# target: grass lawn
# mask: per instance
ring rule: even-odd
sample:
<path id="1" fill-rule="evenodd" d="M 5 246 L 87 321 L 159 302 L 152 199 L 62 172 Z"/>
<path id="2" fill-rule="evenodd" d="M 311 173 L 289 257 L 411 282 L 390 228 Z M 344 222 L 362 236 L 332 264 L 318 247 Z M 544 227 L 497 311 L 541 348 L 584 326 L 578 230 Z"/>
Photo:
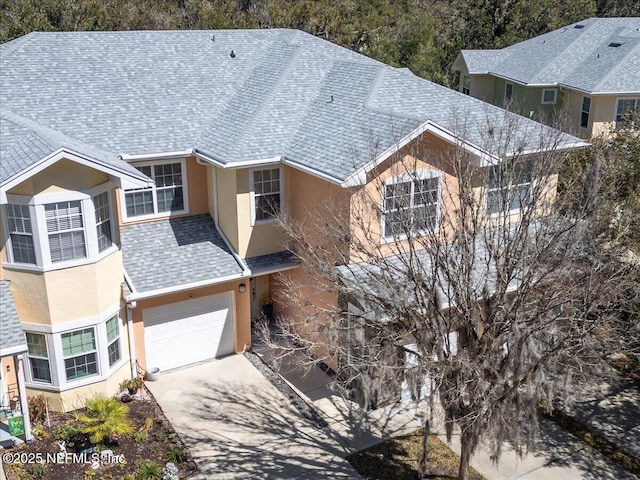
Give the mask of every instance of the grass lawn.
<path id="1" fill-rule="evenodd" d="M 351 455 L 347 459 L 365 480 L 414 480 L 418 478 L 417 469 L 421 453 L 422 431 L 418 430 L 412 433 L 391 439 L 369 448 Z M 434 435 L 429 437 L 428 446 L 429 478 L 436 480 L 449 480 L 457 478 L 459 457 Z M 469 479 L 478 480 L 486 480 L 479 473 L 472 469 Z"/>

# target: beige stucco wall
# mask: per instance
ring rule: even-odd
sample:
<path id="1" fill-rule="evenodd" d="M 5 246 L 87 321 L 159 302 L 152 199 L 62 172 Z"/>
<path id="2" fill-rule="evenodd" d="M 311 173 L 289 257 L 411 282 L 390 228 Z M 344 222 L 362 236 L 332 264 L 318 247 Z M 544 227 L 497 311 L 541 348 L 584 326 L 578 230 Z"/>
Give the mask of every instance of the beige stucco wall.
<path id="1" fill-rule="evenodd" d="M 121 297 L 121 285 L 123 278 L 122 256 L 120 251 L 116 251 L 96 263 L 41 273 L 15 270 L 5 270 L 5 277 L 11 281 L 17 312 L 22 322 L 46 324 L 58 324 L 99 315 L 119 302 Z"/>
<path id="2" fill-rule="evenodd" d="M 230 170 L 216 169 L 217 191 L 217 198 L 218 220 L 221 229 L 237 253 L 239 246 L 238 227 L 237 223 L 238 213 L 238 201 L 236 197 L 237 182 L 236 179 L 237 170 Z"/>
<path id="3" fill-rule="evenodd" d="M 27 396 L 42 395 L 48 400 L 48 405 L 50 410 L 68 412 L 84 407 L 86 400 L 93 398 L 97 395 L 112 396 L 119 392 L 118 385 L 125 379 L 131 376 L 129 363 L 128 362 L 123 365 L 107 380 L 80 387 L 75 388 L 61 392 L 53 392 L 31 388 L 27 388 Z"/>
<path id="4" fill-rule="evenodd" d="M 45 193 L 58 193 L 68 191 L 77 191 L 86 190 L 106 182 L 109 180 L 109 176 L 104 173 L 69 160 L 62 159 L 41 172 L 31 177 L 10 190 L 9 193 L 13 194 L 28 195 L 33 195 Z"/>
<path id="5" fill-rule="evenodd" d="M 186 300 L 190 298 L 198 298 L 223 292 L 232 291 L 234 308 L 235 344 L 235 351 L 239 353 L 251 347 L 250 291 L 249 278 L 232 282 L 195 289 L 138 301 L 136 308 L 131 310 L 133 321 L 135 346 L 137 361 L 144 370 L 147 366 L 145 352 L 144 333 L 143 310 Z M 245 293 L 239 293 L 239 287 L 240 283 L 245 284 Z"/>

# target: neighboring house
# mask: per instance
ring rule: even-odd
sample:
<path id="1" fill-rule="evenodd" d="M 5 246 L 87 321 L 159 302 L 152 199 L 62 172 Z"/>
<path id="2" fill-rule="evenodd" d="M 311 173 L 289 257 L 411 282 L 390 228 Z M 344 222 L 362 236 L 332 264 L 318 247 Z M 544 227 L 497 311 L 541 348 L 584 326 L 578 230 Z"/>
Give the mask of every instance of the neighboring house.
<path id="1" fill-rule="evenodd" d="M 2 280 L 10 286 L 13 303 L 26 337 L 26 384 L 28 394 L 44 393 L 53 409 L 72 410 L 96 393 L 114 394 L 120 381 L 153 366 L 165 370 L 245 350 L 251 346 L 251 321 L 260 315 L 264 298 L 278 298 L 274 273 L 298 270 L 275 217 L 284 213 L 303 221 L 327 198 L 343 199 L 342 208 L 349 209 L 349 198 L 376 179 L 370 177 L 379 170 L 389 188 L 407 181 L 387 163 L 412 146 L 445 152 L 452 145 L 463 145 L 479 168 L 490 168 L 497 156 L 483 148 L 487 133 L 477 126 L 489 122 L 497 128 L 515 115 L 293 29 L 244 31 L 180 31 L 33 33 L 1 45 L 0 82 L 0 202 L 2 206 Z M 422 179 L 411 188 L 439 190 L 444 176 L 438 167 L 423 161 Z M 522 118 L 522 132 L 515 132 L 513 151 L 520 149 L 518 136 L 548 128 Z M 392 222 L 380 222 L 380 240 L 393 239 Z M 563 136 L 560 149 L 585 146 L 576 137 Z M 468 131 L 455 134 L 462 117 L 469 126 Z M 274 315 L 284 312 L 276 301 Z"/>
<path id="2" fill-rule="evenodd" d="M 459 72 L 459 91 L 501 107 L 509 106 L 515 111 L 544 121 L 551 119 L 555 112 L 566 110 L 568 117 L 567 131 L 585 137 L 606 133 L 621 123 L 630 112 L 640 111 L 640 18 L 590 18 L 499 50 L 462 50 L 453 65 L 453 70 Z"/>

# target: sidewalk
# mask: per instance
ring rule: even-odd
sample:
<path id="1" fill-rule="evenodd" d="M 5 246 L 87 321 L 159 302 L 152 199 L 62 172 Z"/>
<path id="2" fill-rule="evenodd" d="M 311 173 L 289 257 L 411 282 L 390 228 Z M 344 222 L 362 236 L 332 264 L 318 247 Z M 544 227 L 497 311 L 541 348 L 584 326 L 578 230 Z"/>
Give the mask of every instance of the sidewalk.
<path id="1" fill-rule="evenodd" d="M 591 388 L 591 392 L 581 401 L 577 402 L 567 413 L 585 425 L 592 431 L 601 435 L 629 454 L 640 459 L 640 390 L 636 384 L 627 380 L 623 380 L 616 382 L 604 382 L 596 388 Z"/>
<path id="2" fill-rule="evenodd" d="M 420 422 L 416 419 L 415 408 L 409 406 L 381 409 L 368 413 L 363 417 L 357 405 L 342 398 L 330 390 L 330 379 L 317 365 L 307 370 L 299 366 L 304 363 L 295 355 L 282 359 L 275 359 L 275 353 L 267 348 L 259 345 L 254 350 L 260 355 L 287 380 L 292 387 L 317 409 L 329 424 L 330 429 L 344 448 L 344 456 L 376 444 L 390 437 L 401 435 L 420 428 Z M 582 480 L 586 479 L 601 480 L 629 480 L 637 478 L 625 470 L 618 467 L 590 447 L 551 422 L 541 419 L 541 437 L 534 452 L 520 458 L 512 448 L 505 446 L 498 465 L 493 462 L 488 448 L 481 444 L 470 464 L 489 480 Z M 460 454 L 459 437 L 454 434 L 449 448 Z M 432 429 L 446 443 L 444 429 L 441 422 Z M 632 442 L 637 446 L 638 438 L 638 423 L 626 435 L 636 435 Z M 637 404 L 640 400 L 636 398 L 631 403 L 624 394 L 622 405 Z"/>

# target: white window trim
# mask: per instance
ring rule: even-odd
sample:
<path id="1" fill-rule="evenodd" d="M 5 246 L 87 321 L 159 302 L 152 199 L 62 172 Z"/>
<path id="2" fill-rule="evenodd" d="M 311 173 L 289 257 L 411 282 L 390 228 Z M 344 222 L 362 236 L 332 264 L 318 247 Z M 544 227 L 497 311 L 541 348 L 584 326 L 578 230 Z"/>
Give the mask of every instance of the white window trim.
<path id="1" fill-rule="evenodd" d="M 277 222 L 278 218 L 272 218 L 260 220 L 256 220 L 256 208 L 254 182 L 254 171 L 272 170 L 277 169 L 279 170 L 280 185 L 280 215 L 284 214 L 285 196 L 284 168 L 280 165 L 275 165 L 273 166 L 262 167 L 251 169 L 249 177 L 250 201 L 251 216 L 250 223 L 252 227 L 258 225 L 271 224 Z"/>
<path id="2" fill-rule="evenodd" d="M 47 360 L 49 364 L 49 374 L 51 378 L 51 382 L 43 381 L 45 380 L 34 379 L 31 365 L 30 358 L 38 358 L 42 359 L 44 357 L 32 356 L 28 351 L 24 353 L 26 357 L 25 364 L 29 367 L 25 369 L 26 377 L 35 385 L 50 387 L 54 385 L 53 371 L 51 359 L 51 347 L 49 341 L 51 337 L 41 332 L 30 331 L 27 333 L 30 333 L 44 336 L 46 349 L 47 349 Z"/>
<path id="3" fill-rule="evenodd" d="M 533 176 L 529 182 L 517 183 L 511 183 L 511 181 L 508 185 L 498 188 L 492 188 L 487 184 L 484 189 L 484 196 L 485 210 L 490 218 L 497 218 L 507 215 L 505 216 L 519 215 L 523 210 L 522 206 L 520 207 L 511 209 L 507 211 L 488 212 L 489 209 L 488 196 L 489 191 L 502 190 L 506 189 L 511 190 L 520 186 L 525 185 L 529 185 L 529 193 L 528 198 L 531 199 L 531 191 L 534 187 L 535 178 Z M 499 165 L 494 165 L 487 168 L 492 168 Z"/>
<path id="4" fill-rule="evenodd" d="M 512 101 L 513 99 L 514 84 L 511 82 L 506 81 L 508 82 L 505 82 L 505 86 L 503 102 L 504 106 L 506 106 L 508 102 Z M 509 99 L 507 96 L 507 92 L 508 86 L 511 86 L 511 96 Z"/>
<path id="5" fill-rule="evenodd" d="M 8 220 L 3 213 L 3 229 L 4 227 L 8 263 L 2 266 L 10 269 L 43 272 L 57 270 L 65 268 L 92 264 L 111 254 L 118 249 L 118 245 L 114 243 L 102 252 L 98 252 L 98 244 L 93 197 L 104 192 L 110 192 L 114 186 L 112 182 L 106 182 L 93 188 L 82 191 L 73 191 L 39 194 L 32 196 L 7 194 L 8 204 L 28 205 L 31 216 L 32 233 L 36 265 L 14 262 L 11 241 L 8 231 Z M 52 263 L 49 248 L 49 234 L 46 223 L 45 205 L 49 204 L 76 201 L 81 201 L 86 257 Z M 109 193 L 108 197 L 111 220 L 112 238 L 114 238 L 114 222 L 118 220 L 113 215 L 112 195 Z"/>
<path id="6" fill-rule="evenodd" d="M 581 130 L 588 130 L 591 120 L 592 101 L 592 97 L 583 94 L 582 99 L 581 107 L 580 109 L 579 126 Z M 582 118 L 583 112 L 587 114 L 587 124 L 586 126 L 582 126 Z M 587 112 L 584 109 L 584 101 L 587 97 L 589 100 L 589 111 Z"/>
<path id="7" fill-rule="evenodd" d="M 615 129 L 617 126 L 617 119 L 618 105 L 620 101 L 629 100 L 635 100 L 636 102 L 636 109 L 640 108 L 640 97 L 633 96 L 635 97 L 620 97 L 616 98 L 615 105 L 614 103 L 613 118 L 612 124 Z"/>
<path id="8" fill-rule="evenodd" d="M 187 171 L 187 163 L 185 158 L 173 158 L 171 159 L 157 160 L 151 161 L 130 163 L 134 167 L 140 167 L 162 165 L 177 163 L 181 164 L 183 199 L 183 209 L 179 211 L 163 212 L 157 212 L 157 191 L 155 183 L 151 186 L 153 202 L 154 213 L 145 215 L 131 216 L 127 215 L 126 200 L 126 195 L 127 189 L 120 189 L 120 199 L 122 218 L 122 223 L 130 223 L 152 219 L 167 218 L 180 215 L 184 215 L 189 213 L 189 203 Z"/>
<path id="9" fill-rule="evenodd" d="M 434 178 L 438 178 L 438 189 L 437 196 L 438 200 L 436 206 L 436 223 L 434 227 L 434 232 L 438 229 L 440 222 L 442 195 L 443 172 L 435 170 L 421 169 L 411 173 L 405 172 L 386 179 L 382 189 L 382 201 L 380 225 L 381 238 L 380 243 L 383 244 L 392 243 L 408 239 L 408 235 L 404 234 L 397 236 L 386 236 L 385 225 L 385 213 L 384 206 L 386 186 L 398 183 L 411 182 L 418 180 L 422 180 Z M 416 234 L 420 235 L 429 234 L 426 230 L 416 230 Z"/>
<path id="10" fill-rule="evenodd" d="M 463 94 L 470 95 L 471 89 L 471 76 L 467 73 L 462 75 L 462 87 L 461 91 Z"/>
<path id="11" fill-rule="evenodd" d="M 554 88 L 550 89 L 542 89 L 541 100 L 541 104 L 556 104 L 557 102 L 557 98 L 558 90 Z M 547 92 L 553 92 L 553 100 L 549 101 L 545 101 L 545 93 Z"/>
<path id="12" fill-rule="evenodd" d="M 123 322 L 119 315 L 120 307 L 109 310 L 107 314 L 62 324 L 50 325 L 22 323 L 23 329 L 27 332 L 45 335 L 48 353 L 52 383 L 48 383 L 33 380 L 30 367 L 25 369 L 27 387 L 60 392 L 88 385 L 105 381 L 110 378 L 113 374 L 129 361 L 122 343 L 123 332 L 122 328 Z M 62 334 L 93 327 L 96 344 L 97 374 L 66 381 L 65 357 L 64 357 L 61 338 Z M 109 366 L 108 349 L 109 343 L 106 328 L 106 322 L 116 314 L 119 318 L 118 322 L 120 349 L 120 358 L 113 366 Z M 24 358 L 28 365 L 28 354 L 24 353 Z"/>

